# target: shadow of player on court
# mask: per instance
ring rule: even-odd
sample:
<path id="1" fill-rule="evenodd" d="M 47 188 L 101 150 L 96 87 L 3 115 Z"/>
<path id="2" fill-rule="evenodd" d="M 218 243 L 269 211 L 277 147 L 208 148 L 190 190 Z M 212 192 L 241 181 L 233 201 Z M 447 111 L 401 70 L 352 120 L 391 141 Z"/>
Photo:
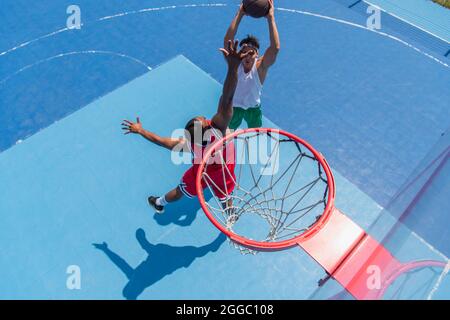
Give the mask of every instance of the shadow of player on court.
<path id="1" fill-rule="evenodd" d="M 166 206 L 164 214 L 154 214 L 154 220 L 160 225 L 165 226 L 170 224 L 174 224 L 180 226 L 188 226 L 192 224 L 196 217 L 197 213 L 201 208 L 198 198 L 191 199 L 186 197 L 181 198 L 181 199 Z M 212 196 L 208 189 L 204 191 L 205 200 L 209 201 Z"/>
<path id="2" fill-rule="evenodd" d="M 129 300 L 134 300 L 147 288 L 151 286 L 166 276 L 171 274 L 181 268 L 188 268 L 192 263 L 196 259 L 204 256 L 210 252 L 216 252 L 227 238 L 221 232 L 216 239 L 210 243 L 201 247 L 189 246 L 176 247 L 164 244 L 152 244 L 147 239 L 143 229 L 136 230 L 136 238 L 141 247 L 147 252 L 148 256 L 146 260 L 142 262 L 135 268 L 131 267 L 124 259 L 110 249 L 106 242 L 99 244 L 94 243 L 93 246 L 97 249 L 103 251 L 110 260 L 125 274 L 129 281 L 125 286 L 122 293 L 125 298 Z"/>

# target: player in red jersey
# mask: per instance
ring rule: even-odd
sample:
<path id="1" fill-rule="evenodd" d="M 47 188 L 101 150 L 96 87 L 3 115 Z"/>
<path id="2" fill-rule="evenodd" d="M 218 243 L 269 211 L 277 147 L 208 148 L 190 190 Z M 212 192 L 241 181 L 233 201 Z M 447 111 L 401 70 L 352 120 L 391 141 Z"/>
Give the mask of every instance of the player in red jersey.
<path id="1" fill-rule="evenodd" d="M 177 138 L 161 137 L 156 134 L 144 129 L 138 117 L 136 123 L 126 120 L 122 124 L 125 134 L 133 133 L 138 134 L 150 141 L 165 148 L 178 151 L 182 150 L 191 152 L 193 156 L 193 166 L 185 172 L 178 186 L 161 197 L 150 196 L 147 200 L 157 213 L 163 213 L 165 205 L 178 200 L 184 195 L 192 198 L 197 195 L 195 182 L 196 176 L 203 154 L 212 143 L 227 134 L 228 127 L 233 115 L 233 99 L 238 80 L 238 69 L 243 58 L 254 53 L 250 51 L 244 52 L 237 50 L 238 42 L 228 41 L 228 49 L 219 49 L 223 54 L 228 66 L 228 70 L 218 108 L 217 113 L 209 120 L 202 116 L 198 116 L 190 120 L 185 126 L 185 138 Z M 214 163 L 207 166 L 206 173 L 212 183 L 211 187 L 216 196 L 225 204 L 234 188 L 235 184 L 234 169 L 235 165 L 234 154 L 234 145 L 230 142 L 226 147 L 225 158 L 226 169 L 222 163 Z"/>

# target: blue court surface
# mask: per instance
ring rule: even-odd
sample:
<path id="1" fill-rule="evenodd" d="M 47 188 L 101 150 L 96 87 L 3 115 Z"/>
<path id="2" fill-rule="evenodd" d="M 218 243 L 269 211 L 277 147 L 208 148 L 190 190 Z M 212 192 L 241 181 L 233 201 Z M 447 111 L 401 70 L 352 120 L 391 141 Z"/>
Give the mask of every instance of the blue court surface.
<path id="1" fill-rule="evenodd" d="M 66 29 L 68 0 L 46 1 L 4 0 L 0 12 L 4 32 L 0 38 L 0 238 L 0 299 L 350 299 L 342 286 L 332 280 L 318 288 L 317 281 L 325 275 L 321 266 L 299 249 L 242 256 L 206 218 L 197 199 L 184 199 L 167 207 L 164 215 L 155 215 L 147 203 L 148 195 L 161 195 L 176 186 L 188 165 L 173 165 L 170 153 L 139 137 L 122 134 L 120 121 L 139 117 L 147 130 L 169 136 L 195 115 L 213 116 L 221 93 L 226 67 L 218 48 L 240 1 L 158 0 L 96 1 L 80 0 L 82 25 L 80 30 Z M 428 1 L 384 1 L 310 0 L 306 1 L 278 0 L 276 14 L 282 44 L 280 54 L 266 81 L 263 96 L 264 127 L 280 128 L 304 138 L 323 154 L 333 170 L 337 189 L 336 206 L 387 248 L 400 262 L 437 261 L 444 266 L 424 266 L 402 275 L 387 291 L 384 299 L 450 299 L 450 278 L 447 274 L 450 252 L 449 217 L 450 165 L 450 57 L 450 11 Z M 259 37 L 263 48 L 269 44 L 266 20 L 244 18 L 237 37 L 252 33 Z M 366 26 L 368 2 L 383 8 L 381 30 L 369 30 Z M 81 289 L 70 290 L 66 284 L 74 265 L 81 273 Z"/>

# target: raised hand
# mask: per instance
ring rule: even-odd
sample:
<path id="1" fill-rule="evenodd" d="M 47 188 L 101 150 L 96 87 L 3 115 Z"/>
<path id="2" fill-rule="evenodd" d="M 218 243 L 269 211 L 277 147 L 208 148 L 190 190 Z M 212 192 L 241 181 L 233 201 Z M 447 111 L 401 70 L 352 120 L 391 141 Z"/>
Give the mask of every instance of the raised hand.
<path id="1" fill-rule="evenodd" d="M 241 62 L 243 58 L 247 57 L 246 56 L 254 54 L 254 50 L 250 50 L 244 53 L 243 50 L 237 51 L 238 46 L 238 42 L 237 40 L 233 42 L 234 41 L 229 40 L 227 44 L 227 49 L 223 48 L 219 49 L 223 54 L 226 60 L 229 67 L 229 68 L 233 69 L 237 69 Z"/>
<path id="2" fill-rule="evenodd" d="M 244 8 L 243 4 L 241 2 L 241 4 L 238 11 L 238 15 L 242 17 L 247 15 Z"/>
<path id="3" fill-rule="evenodd" d="M 266 16 L 267 19 L 273 18 L 275 13 L 275 7 L 273 1 L 274 0 L 268 0 L 269 2 L 270 8 L 268 14 Z"/>
<path id="4" fill-rule="evenodd" d="M 137 119 L 136 123 L 126 120 L 123 120 L 122 124 L 122 130 L 126 131 L 123 133 L 126 134 L 133 133 L 137 134 L 140 133 L 142 129 L 142 125 L 140 122 L 140 120 L 138 116 Z"/>

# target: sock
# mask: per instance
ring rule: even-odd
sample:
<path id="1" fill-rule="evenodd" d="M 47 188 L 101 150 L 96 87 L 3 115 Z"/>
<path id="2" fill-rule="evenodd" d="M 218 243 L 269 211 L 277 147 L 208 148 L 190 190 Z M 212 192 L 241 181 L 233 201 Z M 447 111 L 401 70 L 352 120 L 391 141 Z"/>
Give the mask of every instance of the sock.
<path id="1" fill-rule="evenodd" d="M 168 202 L 166 201 L 165 196 L 163 196 L 157 199 L 156 200 L 156 204 L 159 206 L 163 206 L 167 205 Z"/>

